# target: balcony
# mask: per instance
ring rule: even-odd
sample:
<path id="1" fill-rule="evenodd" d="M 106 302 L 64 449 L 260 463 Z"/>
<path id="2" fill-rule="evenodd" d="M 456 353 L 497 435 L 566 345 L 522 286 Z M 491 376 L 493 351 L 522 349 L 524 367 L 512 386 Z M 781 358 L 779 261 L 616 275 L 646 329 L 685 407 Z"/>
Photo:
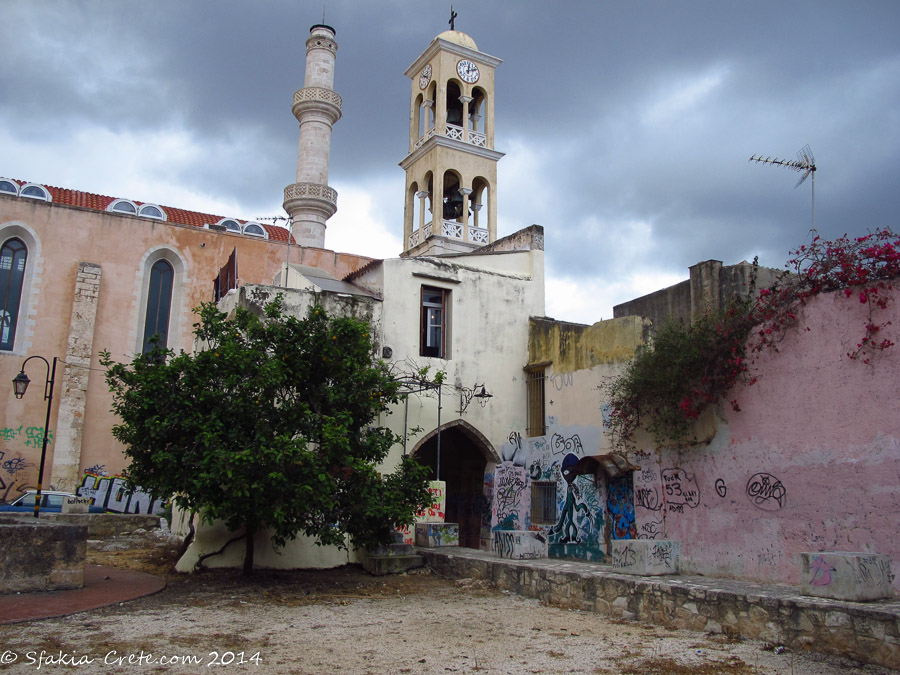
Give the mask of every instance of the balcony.
<path id="1" fill-rule="evenodd" d="M 484 133 L 466 129 L 460 126 L 454 125 L 447 123 L 445 136 L 459 141 L 468 143 L 478 147 L 486 147 L 486 136 Z M 414 148 L 417 149 L 423 145 L 431 138 L 436 135 L 436 130 L 433 126 L 421 137 L 415 143 Z"/>
<path id="2" fill-rule="evenodd" d="M 467 226 L 462 223 L 455 221 L 442 221 L 441 231 L 441 235 L 449 239 L 464 240 L 463 234 Z M 433 222 L 429 222 L 420 230 L 416 230 L 410 235 L 408 248 L 412 248 L 424 241 L 434 234 Z M 468 241 L 474 243 L 485 245 L 489 243 L 489 235 L 487 229 L 473 226 L 468 226 Z"/>

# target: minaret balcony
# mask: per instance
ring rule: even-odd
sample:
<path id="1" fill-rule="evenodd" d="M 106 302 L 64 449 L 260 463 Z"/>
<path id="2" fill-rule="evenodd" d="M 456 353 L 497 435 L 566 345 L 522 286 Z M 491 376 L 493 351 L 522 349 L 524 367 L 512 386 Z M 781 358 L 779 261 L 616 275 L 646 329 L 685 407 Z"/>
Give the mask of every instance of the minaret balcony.
<path id="1" fill-rule="evenodd" d="M 328 123 L 333 124 L 341 117 L 342 98 L 334 90 L 321 87 L 306 87 L 295 92 L 292 107 L 292 114 L 300 121 L 302 116 L 312 113 L 323 116 Z"/>

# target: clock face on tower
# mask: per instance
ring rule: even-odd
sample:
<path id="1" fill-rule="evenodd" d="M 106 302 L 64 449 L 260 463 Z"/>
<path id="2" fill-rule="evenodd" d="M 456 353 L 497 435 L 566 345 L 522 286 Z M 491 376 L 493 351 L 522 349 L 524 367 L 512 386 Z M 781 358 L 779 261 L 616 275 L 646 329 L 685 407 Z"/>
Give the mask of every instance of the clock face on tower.
<path id="1" fill-rule="evenodd" d="M 457 67 L 457 71 L 460 77 L 466 82 L 471 84 L 477 81 L 479 77 L 479 70 L 476 64 L 469 60 L 463 59 L 458 62 Z"/>
<path id="2" fill-rule="evenodd" d="M 419 78 L 419 83 L 420 89 L 425 89 L 428 85 L 430 81 L 432 73 L 432 67 L 430 63 L 423 68 Z"/>

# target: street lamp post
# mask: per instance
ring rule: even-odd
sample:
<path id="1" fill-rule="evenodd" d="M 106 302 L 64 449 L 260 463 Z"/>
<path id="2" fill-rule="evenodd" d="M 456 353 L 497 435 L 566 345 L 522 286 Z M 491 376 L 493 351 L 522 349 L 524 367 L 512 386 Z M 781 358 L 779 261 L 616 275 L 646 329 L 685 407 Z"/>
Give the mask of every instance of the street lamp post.
<path id="1" fill-rule="evenodd" d="M 25 372 L 25 365 L 32 359 L 37 358 L 44 362 L 47 367 L 47 378 L 45 382 L 45 388 L 44 397 L 47 402 L 46 419 L 44 428 L 41 457 L 34 509 L 34 517 L 38 519 L 42 492 L 42 484 L 44 471 L 49 430 L 56 365 L 59 358 L 54 357 L 51 365 L 44 357 L 37 355 L 27 358 L 23 363 L 20 373 L 13 379 L 14 391 L 17 399 L 21 399 L 24 395 L 31 380 Z"/>

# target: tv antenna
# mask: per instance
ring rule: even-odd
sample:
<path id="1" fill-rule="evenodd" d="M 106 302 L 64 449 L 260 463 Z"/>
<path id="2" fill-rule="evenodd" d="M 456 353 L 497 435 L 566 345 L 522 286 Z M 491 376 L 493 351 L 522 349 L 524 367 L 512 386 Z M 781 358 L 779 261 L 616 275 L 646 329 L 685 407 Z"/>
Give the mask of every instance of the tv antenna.
<path id="1" fill-rule="evenodd" d="M 795 188 L 799 187 L 811 174 L 812 178 L 812 228 L 815 229 L 815 173 L 817 169 L 814 157 L 809 145 L 807 144 L 797 152 L 797 160 L 791 161 L 774 158 L 754 155 L 748 160 L 764 164 L 780 165 L 803 174 L 795 185 Z"/>

